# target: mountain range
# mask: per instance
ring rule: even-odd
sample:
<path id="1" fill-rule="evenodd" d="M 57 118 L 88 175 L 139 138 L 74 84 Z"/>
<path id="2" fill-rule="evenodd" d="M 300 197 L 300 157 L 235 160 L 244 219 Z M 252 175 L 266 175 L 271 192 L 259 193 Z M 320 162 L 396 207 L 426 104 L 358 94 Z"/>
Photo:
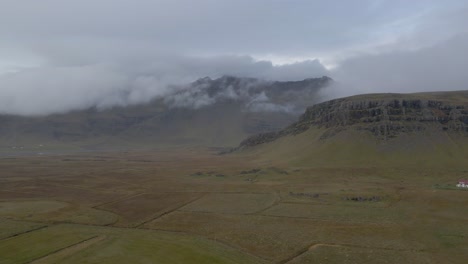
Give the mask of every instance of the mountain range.
<path id="1" fill-rule="evenodd" d="M 20 150 L 81 149 L 85 150 L 106 149 L 121 149 L 138 147 L 153 148 L 172 146 L 190 146 L 221 147 L 234 146 L 249 135 L 279 130 L 296 120 L 306 107 L 321 100 L 319 92 L 333 82 L 327 77 L 305 79 L 301 81 L 279 82 L 229 76 L 224 76 L 217 79 L 206 77 L 184 86 L 173 86 L 170 93 L 163 97 L 156 98 L 145 104 L 118 106 L 105 109 L 91 108 L 43 116 L 0 115 L 0 147 L 5 151 Z"/>

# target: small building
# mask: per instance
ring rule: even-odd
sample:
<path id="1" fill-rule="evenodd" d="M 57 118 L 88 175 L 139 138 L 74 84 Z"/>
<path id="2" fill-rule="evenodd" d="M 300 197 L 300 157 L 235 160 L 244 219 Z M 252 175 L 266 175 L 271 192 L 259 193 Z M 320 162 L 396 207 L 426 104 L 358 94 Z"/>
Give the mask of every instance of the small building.
<path id="1" fill-rule="evenodd" d="M 468 188 L 468 180 L 459 180 L 457 185 L 455 186 L 462 188 Z"/>

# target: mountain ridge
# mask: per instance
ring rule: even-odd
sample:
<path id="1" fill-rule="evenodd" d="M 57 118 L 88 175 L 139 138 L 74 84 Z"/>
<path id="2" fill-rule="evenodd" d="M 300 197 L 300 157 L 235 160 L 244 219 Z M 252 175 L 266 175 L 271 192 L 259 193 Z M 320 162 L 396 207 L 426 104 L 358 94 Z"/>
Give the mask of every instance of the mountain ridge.
<path id="1" fill-rule="evenodd" d="M 298 121 L 292 124 L 283 130 L 255 135 L 241 142 L 240 147 L 249 147 L 273 141 L 283 136 L 300 134 L 313 126 L 327 129 L 322 138 L 330 137 L 352 126 L 357 130 L 366 130 L 372 132 L 376 138 L 383 140 L 396 137 L 401 133 L 410 132 L 421 132 L 429 129 L 428 124 L 435 125 L 440 131 L 468 133 L 468 91 L 454 91 L 452 92 L 439 92 L 404 94 L 391 93 L 359 95 L 331 100 L 308 107 L 304 114 L 300 116 Z"/>
<path id="2" fill-rule="evenodd" d="M 188 85 L 174 88 L 174 92 L 162 98 L 156 98 L 145 104 L 120 106 L 104 109 L 92 108 L 42 116 L 28 116 L 0 115 L 0 145 L 7 152 L 13 148 L 42 145 L 72 145 L 79 148 L 138 147 L 154 147 L 178 145 L 220 146 L 233 146 L 247 136 L 261 132 L 274 131 L 286 126 L 295 120 L 299 114 L 297 110 L 306 107 L 296 103 L 296 97 L 301 96 L 310 101 L 318 101 L 319 91 L 327 86 L 332 81 L 329 77 L 313 78 L 295 82 L 274 82 L 229 76 L 224 76 L 218 79 L 202 78 Z M 294 107 L 287 107 L 290 103 Z"/>
<path id="3" fill-rule="evenodd" d="M 289 166 L 344 167 L 381 167 L 398 169 L 402 167 L 413 168 L 431 167 L 445 169 L 454 166 L 466 166 L 468 162 L 468 91 L 456 91 L 452 92 L 439 92 L 408 94 L 368 94 L 336 99 L 311 106 L 301 116 L 298 121 L 279 131 L 258 134 L 244 140 L 233 152 L 242 155 L 249 155 L 266 163 L 285 163 Z"/>

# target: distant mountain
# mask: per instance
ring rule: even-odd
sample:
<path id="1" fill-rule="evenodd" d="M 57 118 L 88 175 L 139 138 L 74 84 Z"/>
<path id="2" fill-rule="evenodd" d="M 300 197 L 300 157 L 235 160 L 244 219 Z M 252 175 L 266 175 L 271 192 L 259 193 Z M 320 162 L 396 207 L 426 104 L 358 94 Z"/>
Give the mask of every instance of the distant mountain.
<path id="1" fill-rule="evenodd" d="M 22 149 L 38 151 L 42 149 L 67 149 L 71 147 L 79 149 L 97 149 L 145 147 L 194 146 L 227 147 L 235 145 L 244 138 L 253 134 L 278 130 L 295 121 L 306 105 L 319 100 L 319 91 L 333 81 L 327 77 L 309 79 L 293 82 L 274 82 L 228 76 L 224 76 L 218 79 L 202 78 L 188 85 L 171 87 L 172 92 L 163 97 L 153 99 L 150 103 L 123 107 L 116 107 L 101 110 L 94 108 L 66 113 L 37 117 L 31 117 L 8 115 L 0 115 L 0 145 L 3 151 Z"/>
<path id="2" fill-rule="evenodd" d="M 259 134 L 248 138 L 241 143 L 240 148 L 256 152 L 260 155 L 274 159 L 289 160 L 300 163 L 306 162 L 311 163 L 331 164 L 344 163 L 378 164 L 388 162 L 392 164 L 419 164 L 427 162 L 429 166 L 436 164 L 449 164 L 455 162 L 463 163 L 468 162 L 468 91 L 420 93 L 412 94 L 376 94 L 362 95 L 338 99 L 317 104 L 308 108 L 298 121 L 280 131 Z"/>
<path id="3" fill-rule="evenodd" d="M 241 104 L 243 111 L 258 112 L 287 112 L 296 114 L 300 114 L 312 103 L 318 101 L 318 92 L 332 82 L 331 78 L 325 76 L 320 78 L 311 78 L 300 81 L 278 82 L 267 81 L 250 78 L 241 78 L 230 76 L 225 76 L 214 80 L 208 77 L 197 80 L 188 87 L 174 87 L 175 92 L 165 97 L 165 102 L 173 106 L 179 107 L 198 108 L 218 102 L 229 101 L 235 101 Z"/>

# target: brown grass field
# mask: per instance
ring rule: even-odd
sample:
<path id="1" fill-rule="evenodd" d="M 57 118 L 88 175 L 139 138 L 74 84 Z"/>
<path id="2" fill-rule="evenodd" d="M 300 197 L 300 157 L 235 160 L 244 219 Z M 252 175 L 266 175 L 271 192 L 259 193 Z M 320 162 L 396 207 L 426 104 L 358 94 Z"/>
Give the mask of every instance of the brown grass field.
<path id="1" fill-rule="evenodd" d="M 452 188 L 459 178 L 468 178 L 468 165 L 423 167 L 362 164 L 351 166 L 346 163 L 330 166 L 326 163 L 310 164 L 255 157 L 255 153 L 219 155 L 212 151 L 195 149 L 144 152 L 86 153 L 45 156 L 0 157 L 0 263 L 291 263 L 468 263 L 468 191 Z"/>

